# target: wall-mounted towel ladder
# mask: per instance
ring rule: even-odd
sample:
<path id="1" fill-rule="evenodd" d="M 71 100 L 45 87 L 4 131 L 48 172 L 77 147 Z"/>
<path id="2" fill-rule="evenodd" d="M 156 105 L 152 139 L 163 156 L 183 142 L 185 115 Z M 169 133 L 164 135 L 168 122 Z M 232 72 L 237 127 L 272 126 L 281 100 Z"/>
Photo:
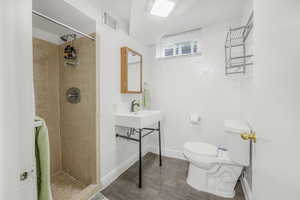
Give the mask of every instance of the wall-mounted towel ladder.
<path id="1" fill-rule="evenodd" d="M 230 28 L 227 34 L 225 44 L 225 73 L 226 75 L 235 74 L 241 74 L 239 73 L 245 74 L 246 72 L 246 66 L 251 65 L 253 64 L 250 59 L 250 58 L 254 56 L 252 55 L 247 54 L 246 42 L 249 35 L 253 27 L 253 12 L 252 12 L 248 20 L 246 25 L 234 28 Z"/>

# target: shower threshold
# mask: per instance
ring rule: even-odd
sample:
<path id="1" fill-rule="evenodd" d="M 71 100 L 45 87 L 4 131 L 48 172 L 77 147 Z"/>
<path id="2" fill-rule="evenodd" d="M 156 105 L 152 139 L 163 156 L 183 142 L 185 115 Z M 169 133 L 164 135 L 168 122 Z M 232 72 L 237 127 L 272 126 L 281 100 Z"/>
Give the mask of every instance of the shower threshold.
<path id="1" fill-rule="evenodd" d="M 99 191 L 99 187 L 95 184 L 86 185 L 77 180 L 68 174 L 64 172 L 59 172 L 52 176 L 51 187 L 53 196 L 53 200 L 87 200 L 98 191 Z"/>

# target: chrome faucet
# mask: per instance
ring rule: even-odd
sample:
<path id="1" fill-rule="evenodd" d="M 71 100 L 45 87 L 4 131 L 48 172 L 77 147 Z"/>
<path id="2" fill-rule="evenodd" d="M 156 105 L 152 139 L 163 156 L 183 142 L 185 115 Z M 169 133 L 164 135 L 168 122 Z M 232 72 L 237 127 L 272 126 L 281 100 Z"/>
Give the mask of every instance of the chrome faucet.
<path id="1" fill-rule="evenodd" d="M 137 107 L 135 106 L 140 107 L 140 103 L 136 100 L 133 100 L 131 103 L 131 107 L 130 112 L 135 112 L 135 107 Z"/>

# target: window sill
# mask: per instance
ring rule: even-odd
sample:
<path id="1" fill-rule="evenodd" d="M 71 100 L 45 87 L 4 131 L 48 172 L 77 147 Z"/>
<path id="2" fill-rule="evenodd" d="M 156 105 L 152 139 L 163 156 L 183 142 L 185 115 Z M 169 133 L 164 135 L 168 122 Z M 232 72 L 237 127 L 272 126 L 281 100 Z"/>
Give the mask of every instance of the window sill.
<path id="1" fill-rule="evenodd" d="M 201 56 L 202 55 L 201 51 L 200 53 L 197 53 L 186 55 L 170 56 L 168 57 L 158 57 L 157 60 L 166 60 L 178 58 L 190 57 Z"/>

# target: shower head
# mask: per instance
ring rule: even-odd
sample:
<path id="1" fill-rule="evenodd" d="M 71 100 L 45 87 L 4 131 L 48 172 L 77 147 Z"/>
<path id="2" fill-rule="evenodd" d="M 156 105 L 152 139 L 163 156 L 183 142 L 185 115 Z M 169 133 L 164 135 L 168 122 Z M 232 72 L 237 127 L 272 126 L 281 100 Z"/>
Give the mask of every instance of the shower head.
<path id="1" fill-rule="evenodd" d="M 76 38 L 76 34 L 66 34 L 62 36 L 61 35 L 60 39 L 65 42 L 68 42 L 70 36 L 74 41 Z"/>
<path id="2" fill-rule="evenodd" d="M 69 41 L 68 40 L 68 35 L 64 35 L 60 37 L 61 40 L 65 42 Z"/>

